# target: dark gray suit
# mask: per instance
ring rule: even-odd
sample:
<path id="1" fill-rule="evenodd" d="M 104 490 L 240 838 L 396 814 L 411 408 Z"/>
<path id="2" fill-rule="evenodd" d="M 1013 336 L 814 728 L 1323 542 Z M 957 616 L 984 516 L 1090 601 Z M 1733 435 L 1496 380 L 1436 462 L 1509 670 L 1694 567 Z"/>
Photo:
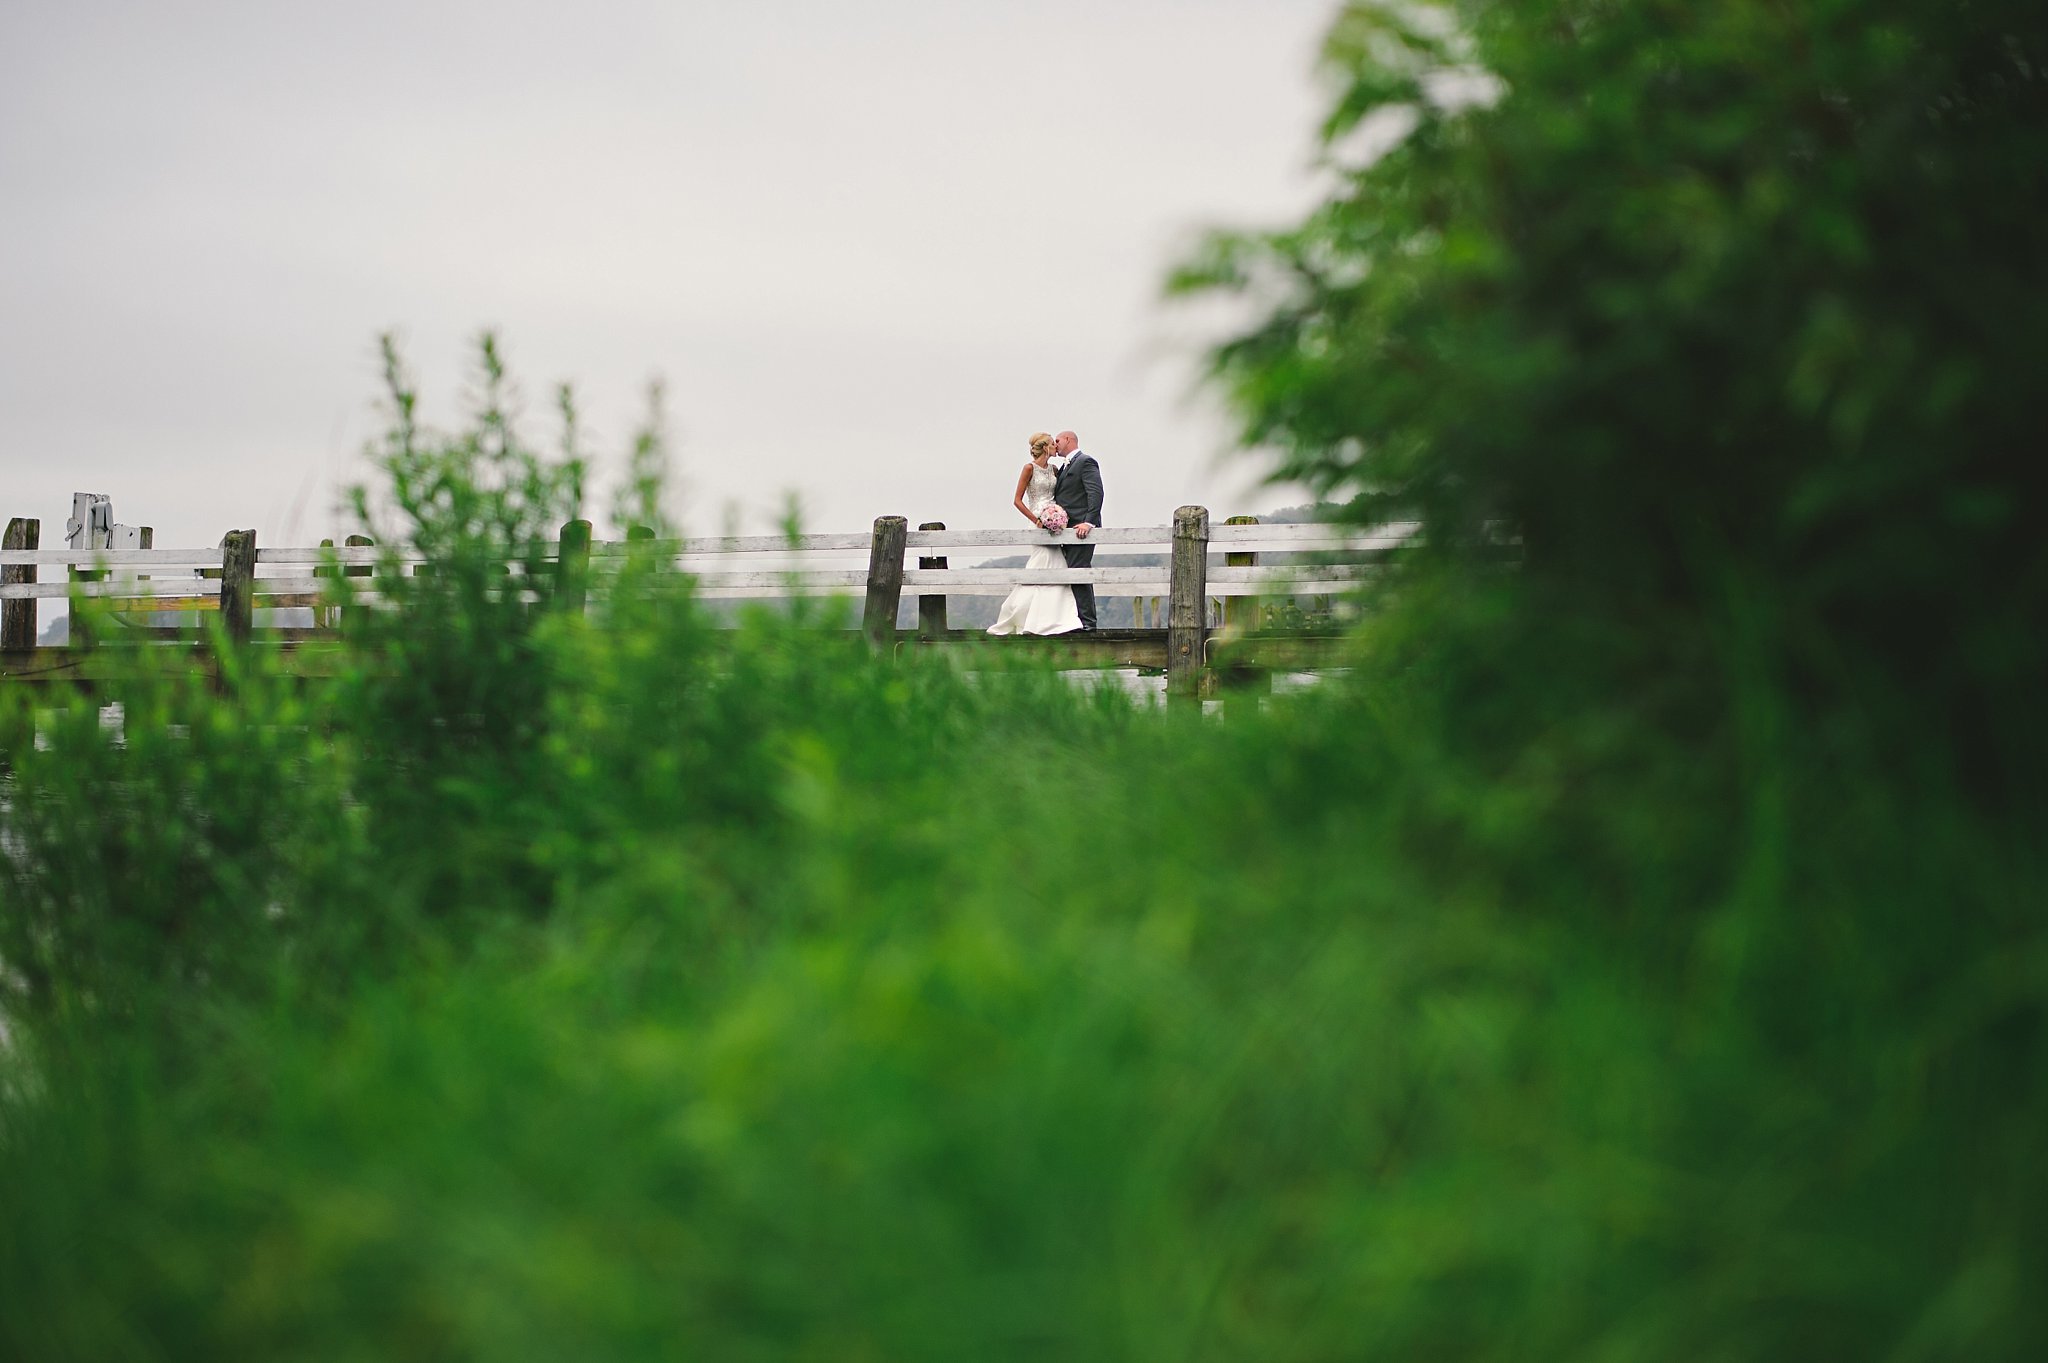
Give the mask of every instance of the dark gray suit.
<path id="1" fill-rule="evenodd" d="M 1102 524 L 1103 487 L 1098 463 L 1083 451 L 1076 450 L 1058 473 L 1053 498 L 1067 513 L 1070 525 L 1086 523 L 1099 528 Z M 1094 586 L 1077 584 L 1073 588 L 1077 611 L 1085 628 L 1095 628 L 1097 624 Z M 1086 542 L 1061 546 L 1067 565 L 1077 567 L 1091 566 L 1095 545 Z"/>

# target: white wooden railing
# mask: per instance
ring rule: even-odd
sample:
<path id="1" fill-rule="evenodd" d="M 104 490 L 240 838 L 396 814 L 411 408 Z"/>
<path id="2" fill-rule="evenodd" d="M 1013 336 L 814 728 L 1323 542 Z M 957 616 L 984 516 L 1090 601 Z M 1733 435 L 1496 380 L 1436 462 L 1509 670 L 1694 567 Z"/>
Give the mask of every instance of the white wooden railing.
<path id="1" fill-rule="evenodd" d="M 1407 523 L 1368 528 L 1319 524 L 1210 523 L 1205 508 L 1183 507 L 1170 526 L 1097 528 L 1088 538 L 1103 562 L 1086 568 L 950 567 L 950 556 L 965 550 L 982 559 L 1000 551 L 1082 542 L 1070 531 L 1051 536 L 1030 527 L 951 531 L 933 522 L 912 531 L 902 517 L 880 517 L 870 532 L 699 538 L 679 541 L 591 542 L 589 522 L 571 522 L 557 541 L 535 547 L 534 563 L 582 569 L 640 553 L 690 577 L 697 594 L 714 599 L 841 595 L 864 597 L 864 629 L 877 643 L 893 643 L 901 596 L 918 597 L 920 637 L 946 635 L 944 601 L 953 596 L 1001 596 L 1017 585 L 1093 585 L 1099 597 L 1125 597 L 1154 602 L 1166 634 L 1169 674 L 1182 651 L 1199 657 L 1215 601 L 1330 594 L 1349 590 L 1383 569 L 1390 555 L 1413 540 L 1417 527 Z M 258 547 L 252 531 L 231 532 L 215 549 L 37 549 L 38 523 L 16 520 L 0 550 L 0 652 L 34 646 L 37 602 L 50 599 L 99 598 L 121 612 L 221 611 L 231 636 L 248 637 L 256 607 L 327 607 L 334 573 L 357 578 L 350 600 L 375 603 L 380 574 L 418 572 L 426 556 L 405 546 Z M 1117 563 L 1118 555 L 1163 554 L 1157 565 Z M 1260 554 L 1308 554 L 1308 561 L 1274 564 Z M 508 565 L 508 589 L 517 589 L 518 566 Z"/>

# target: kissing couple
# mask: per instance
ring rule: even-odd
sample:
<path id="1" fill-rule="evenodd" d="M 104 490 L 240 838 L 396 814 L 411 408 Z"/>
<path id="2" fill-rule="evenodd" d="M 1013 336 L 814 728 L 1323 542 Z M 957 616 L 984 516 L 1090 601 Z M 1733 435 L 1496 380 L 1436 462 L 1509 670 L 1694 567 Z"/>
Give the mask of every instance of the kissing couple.
<path id="1" fill-rule="evenodd" d="M 1053 532 L 1070 527 L 1077 541 L 1083 541 L 1102 524 L 1103 485 L 1097 460 L 1081 450 L 1075 432 L 1063 431 L 1056 437 L 1040 432 L 1029 438 L 1029 460 L 1020 472 L 1012 503 L 1034 526 Z M 1007 595 L 996 622 L 986 630 L 990 635 L 1054 635 L 1098 628 L 1093 584 L 1017 586 Z M 1025 566 L 1028 571 L 1059 566 L 1090 567 L 1096 547 L 1091 543 L 1035 546 Z"/>

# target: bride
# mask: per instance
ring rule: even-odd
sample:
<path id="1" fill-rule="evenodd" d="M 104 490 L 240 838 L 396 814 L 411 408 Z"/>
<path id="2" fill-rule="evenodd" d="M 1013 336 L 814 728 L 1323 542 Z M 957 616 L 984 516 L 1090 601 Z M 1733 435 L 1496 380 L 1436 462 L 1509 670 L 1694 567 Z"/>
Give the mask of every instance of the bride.
<path id="1" fill-rule="evenodd" d="M 992 635 L 1055 635 L 1079 630 L 1082 626 L 1070 585 L 1020 585 L 1012 590 L 1004 602 L 996 622 L 986 632 Z M 1057 477 L 1049 462 L 1055 444 L 1050 434 L 1038 433 L 1029 437 L 1030 459 L 1020 473 L 1012 504 L 1035 526 L 1041 525 L 1041 514 L 1052 501 Z M 1049 543 L 1034 547 L 1025 566 L 1029 570 L 1067 567 L 1065 557 Z"/>

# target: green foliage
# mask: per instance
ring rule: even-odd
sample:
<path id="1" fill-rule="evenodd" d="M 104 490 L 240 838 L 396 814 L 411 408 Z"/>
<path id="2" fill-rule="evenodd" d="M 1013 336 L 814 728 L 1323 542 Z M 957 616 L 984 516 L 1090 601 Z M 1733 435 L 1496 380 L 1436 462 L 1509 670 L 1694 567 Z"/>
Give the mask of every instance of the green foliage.
<path id="1" fill-rule="evenodd" d="M 1540 790 L 1475 784 L 1368 694 L 1329 687 L 1257 716 L 1182 720 L 1052 678 L 885 664 L 766 619 L 714 637 L 662 600 L 663 624 L 576 634 L 537 757 L 467 757 L 463 779 L 488 786 L 438 848 L 360 807 L 391 736 L 320 725 L 329 742 L 288 741 L 284 693 L 195 700 L 238 746 L 148 742 L 138 709 L 119 747 L 85 713 L 45 732 L 102 765 L 79 789 L 127 801 L 91 823 L 235 783 L 355 811 L 334 820 L 250 818 L 213 863 L 243 869 L 151 891 L 162 862 L 104 865 L 105 902 L 188 905 L 217 952 L 197 970 L 138 943 L 119 977 L 77 952 L 55 962 L 78 998 L 61 1017 L 21 1006 L 0 1114 L 0 1279 L 21 1307 L 0 1315 L 0 1354 L 41 1359 L 253 1355 L 570 1357 L 1128 1357 L 1863 1356 L 1916 1337 L 1930 1356 L 2029 1358 L 2044 1326 L 2025 1286 L 2043 1265 L 2038 937 L 2027 917 L 2041 871 L 1932 800 L 1868 790 L 1824 821 L 1797 784 L 1756 812 L 1763 852 L 1706 887 L 1671 883 L 1672 843 L 1702 836 L 1644 811 L 1589 811 L 1588 841 L 1543 846 L 1525 826 L 1555 819 Z M 2008 958 L 1927 929 L 1928 904 L 2007 905 Z M 1593 928 L 1619 902 L 1648 917 L 1705 904 L 1706 928 L 1664 921 L 1654 951 Z M 521 869 L 466 867 L 459 917 L 393 889 L 487 855 Z M 14 809 L 63 796 L 56 744 L 14 768 Z M 225 918 L 265 867 L 285 914 Z M 72 837 L 53 820 L 23 825 L 9 857 Z M 47 936 L 86 930 L 98 902 L 34 920 Z"/>
<path id="2" fill-rule="evenodd" d="M 1 697 L 7 732 L 41 739 L 9 745 L 0 790 L 0 1016 L 17 1020 L 110 1012 L 123 1018 L 149 1012 L 145 999 L 219 987 L 235 992 L 267 974 L 270 956 L 304 926 L 295 891 L 305 878 L 329 871 L 331 825 L 347 819 L 346 768 L 311 729 L 307 705 L 268 678 L 243 673 L 238 680 L 251 708 L 246 714 L 199 687 L 137 681 L 123 688 L 125 712 L 118 728 L 110 727 L 95 706 L 72 699 L 36 714 L 45 699 L 17 688 Z"/>
<path id="3" fill-rule="evenodd" d="M 410 545 L 429 559 L 423 572 L 409 576 L 391 559 L 376 586 L 392 609 L 348 611 L 352 629 L 363 649 L 386 657 L 394 683 L 378 685 L 372 699 L 401 712 L 384 715 L 394 732 L 421 739 L 424 746 L 410 757 L 429 764 L 472 748 L 520 751 L 536 742 L 547 679 L 538 641 L 556 598 L 571 587 L 544 554 L 580 510 L 585 467 L 575 456 L 573 403 L 563 397 L 565 460 L 554 464 L 523 442 L 514 424 L 508 380 L 494 338 L 487 333 L 479 344 L 480 389 L 470 428 L 451 437 L 436 437 L 417 425 L 417 396 L 389 337 L 383 343 L 392 426 L 375 461 L 388 483 L 393 523 L 381 524 L 365 487 L 351 494 L 358 516 L 381 543 Z M 346 604 L 358 579 L 344 579 L 337 599 Z"/>
<path id="4" fill-rule="evenodd" d="M 2038 19 L 2012 5 L 1736 4 L 1703 10 L 1640 3 L 1347 8 L 1332 37 L 1335 139 L 1466 62 L 1505 82 L 1493 106 L 1436 112 L 1294 233 L 1221 242 L 1191 279 L 1257 288 L 1269 318 L 1220 358 L 1250 429 L 1320 488 L 1425 517 L 1428 548 L 1368 615 L 1351 675 L 1227 719 L 1175 713 L 1038 671 L 874 657 L 831 611 L 716 622 L 672 576 L 632 554 L 565 578 L 537 554 L 583 498 L 571 401 L 560 462 L 521 442 L 493 347 L 467 430 L 427 434 L 395 358 L 385 538 L 431 546 L 433 571 L 389 583 L 390 610 L 348 598 L 341 680 L 305 686 L 232 652 L 220 687 L 129 683 L 118 730 L 89 706 L 0 690 L 0 1357 L 1184 1359 L 2035 1359 L 2046 1344 L 2048 952 L 2029 668 L 2039 664 L 2039 550 L 2016 526 L 2035 476 L 2019 443 L 2040 263 L 2017 246 L 2040 213 Z M 625 514 L 658 525 L 660 430 L 637 439 Z"/>
<path id="5" fill-rule="evenodd" d="M 1819 5 L 1740 0 L 1717 4 L 1363 0 L 1345 7 L 1325 53 L 1337 95 L 1325 132 L 1333 193 L 1292 230 L 1219 236 L 1177 279 L 1180 289 L 1244 294 L 1261 319 L 1216 355 L 1250 440 L 1280 450 L 1279 472 L 1357 502 L 1361 515 L 1424 518 L 1432 555 L 1464 591 L 1484 590 L 1470 627 L 1596 708 L 1634 701 L 1645 670 L 1697 679 L 1685 724 L 1712 724 L 1734 699 L 1715 685 L 1743 656 L 1803 698 L 1802 717 L 1876 706 L 1953 754 L 1963 782 L 2003 802 L 2025 790 L 2047 749 L 2034 695 L 2048 667 L 2048 554 L 2028 512 L 2048 498 L 2033 385 L 2047 360 L 2041 223 L 2048 218 L 2048 18 L 2019 0 L 1851 0 Z M 1360 164 L 1359 142 L 1408 120 L 1414 130 L 1383 156 Z M 1475 586 L 1506 546 L 1520 567 L 1511 581 Z M 1463 640 L 1460 610 L 1434 637 Z M 1526 704 L 1521 713 L 1541 728 L 1556 717 Z"/>

